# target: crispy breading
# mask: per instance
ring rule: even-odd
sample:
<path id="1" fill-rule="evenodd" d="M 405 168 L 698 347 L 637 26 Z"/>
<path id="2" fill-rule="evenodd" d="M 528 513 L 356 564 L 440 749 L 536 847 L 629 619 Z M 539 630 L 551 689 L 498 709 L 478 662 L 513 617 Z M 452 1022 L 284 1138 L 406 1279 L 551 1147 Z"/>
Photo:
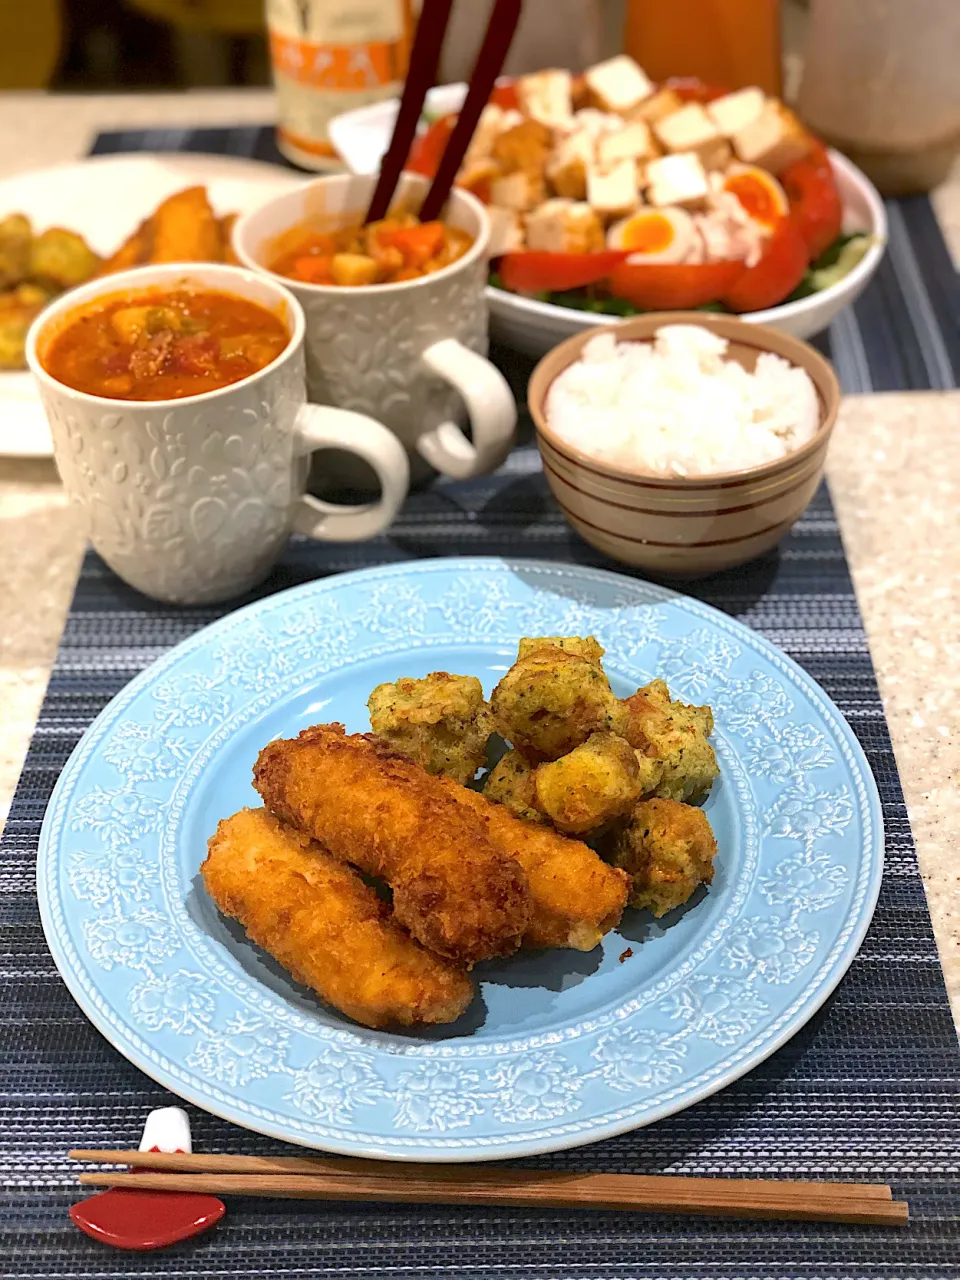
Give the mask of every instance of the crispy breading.
<path id="1" fill-rule="evenodd" d="M 222 259 L 225 263 L 233 265 L 241 265 L 240 260 L 233 247 L 232 234 L 234 226 L 240 214 L 234 212 L 224 215 L 217 220 L 222 248 Z"/>
<path id="2" fill-rule="evenodd" d="M 424 949 L 397 923 L 389 908 L 354 870 L 334 858 L 317 843 L 285 826 L 264 809 L 245 809 L 220 822 L 200 870 L 207 890 L 221 912 L 239 920 L 250 938 L 326 1002 L 363 1025 L 376 1028 L 453 1022 L 464 1012 L 474 995 L 471 981 L 463 970 Z"/>
<path id="3" fill-rule="evenodd" d="M 97 274 L 103 276 L 144 264 L 148 261 L 153 246 L 154 232 L 154 219 L 152 215 L 142 221 L 139 225 L 115 251 L 101 265 Z"/>
<path id="4" fill-rule="evenodd" d="M 642 781 L 636 753 L 624 739 L 609 732 L 596 732 L 572 751 L 555 761 L 538 765 L 534 775 L 537 807 L 548 815 L 557 829 L 567 834 L 585 835 L 630 812 L 642 793 Z"/>
<path id="5" fill-rule="evenodd" d="M 698 801 L 707 794 L 719 772 L 715 754 L 707 739 L 713 728 L 713 715 L 709 706 L 692 706 L 671 699 L 668 687 L 663 680 L 656 679 L 621 704 L 627 711 L 627 721 L 622 732 L 633 747 L 646 756 L 661 762 L 663 766 L 662 778 L 653 791 L 656 796 L 686 802 Z"/>
<path id="6" fill-rule="evenodd" d="M 28 276 L 30 253 L 33 236 L 30 220 L 23 214 L 13 213 L 0 220 L 0 288 L 18 284 Z"/>
<path id="7" fill-rule="evenodd" d="M 482 793 L 488 800 L 505 806 L 520 818 L 541 823 L 549 823 L 548 816 L 537 807 L 535 776 L 536 766 L 528 762 L 517 750 L 509 750 L 500 759 L 488 775 Z"/>
<path id="8" fill-rule="evenodd" d="M 153 243 L 149 258 L 150 263 L 184 262 L 214 262 L 222 260 L 222 244 L 220 228 L 209 202 L 206 187 L 196 186 L 176 192 L 161 203 L 153 214 Z"/>
<path id="9" fill-rule="evenodd" d="M 370 875 L 381 876 L 393 887 L 395 916 L 421 943 L 438 953 L 466 965 L 515 952 L 526 930 L 532 906 L 522 870 L 492 842 L 484 827 L 452 799 L 441 778 L 430 777 L 418 764 L 395 752 L 374 735 L 346 735 L 342 725 L 334 724 L 307 728 L 296 739 L 271 741 L 261 752 L 254 769 L 254 784 L 266 804 L 278 817 L 320 841 L 335 855 Z"/>
<path id="10" fill-rule="evenodd" d="M 605 863 L 594 851 L 580 841 L 563 836 L 550 828 L 519 819 L 505 807 L 446 778 L 438 780 L 463 809 L 469 809 L 481 819 L 491 840 L 505 853 L 515 859 L 525 874 L 532 902 L 532 914 L 522 942 L 528 948 L 568 948 L 591 951 L 608 931 L 616 927 L 625 906 L 629 879 L 624 872 Z"/>
<path id="11" fill-rule="evenodd" d="M 518 652 L 518 660 L 545 647 L 557 648 L 567 653 L 574 654 L 600 666 L 605 652 L 603 646 L 592 636 L 583 637 L 575 636 L 548 636 L 544 637 L 524 637 L 519 641 Z"/>
<path id="12" fill-rule="evenodd" d="M 70 288 L 83 283 L 93 277 L 100 265 L 100 259 L 79 234 L 60 227 L 51 227 L 36 236 L 31 243 L 28 272 L 30 279 L 62 289 Z"/>
<path id="13" fill-rule="evenodd" d="M 505 174 L 522 172 L 539 181 L 543 179 L 552 141 L 551 130 L 539 121 L 528 119 L 498 135 L 491 149 L 492 159 L 497 162 Z"/>
<path id="14" fill-rule="evenodd" d="M 717 844 L 708 820 L 701 809 L 671 799 L 656 798 L 640 802 L 635 808 L 629 822 L 610 837 L 606 850 L 614 864 L 624 869 L 631 877 L 630 906 L 649 908 L 657 918 L 685 903 L 701 883 L 711 884 L 714 873 L 713 859 L 717 852 Z"/>
<path id="15" fill-rule="evenodd" d="M 421 679 L 400 677 L 395 683 L 383 683 L 374 689 L 367 702 L 373 731 L 396 750 L 419 763 L 429 774 L 444 774 L 464 783 L 469 782 L 486 759 L 487 741 L 492 731 L 492 721 L 479 678 L 451 674 L 442 671 L 432 673 Z"/>
<path id="16" fill-rule="evenodd" d="M 618 732 L 627 715 L 622 703 L 618 702 L 599 663 L 555 647 L 544 645 L 520 658 L 501 679 L 491 695 L 491 707 L 497 731 L 530 761 L 556 760 L 582 743 L 594 732 L 601 730 Z"/>

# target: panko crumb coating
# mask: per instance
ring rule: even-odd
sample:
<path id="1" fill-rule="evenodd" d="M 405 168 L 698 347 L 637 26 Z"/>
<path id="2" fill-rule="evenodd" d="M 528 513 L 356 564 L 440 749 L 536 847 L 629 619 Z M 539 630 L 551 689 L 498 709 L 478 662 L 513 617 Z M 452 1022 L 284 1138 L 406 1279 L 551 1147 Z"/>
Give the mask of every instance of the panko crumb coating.
<path id="1" fill-rule="evenodd" d="M 612 863 L 626 871 L 632 879 L 629 900 L 631 907 L 648 909 L 657 917 L 661 917 L 687 902 L 700 883 L 711 884 L 714 873 L 713 859 L 717 851 L 717 844 L 708 820 L 702 810 L 671 799 L 655 798 L 639 802 L 627 824 L 611 836 L 605 850 Z"/>
<path id="2" fill-rule="evenodd" d="M 448 776 L 466 785 L 485 762 L 487 741 L 494 727 L 479 678 L 438 671 L 421 678 L 402 677 L 393 683 L 382 683 L 374 689 L 367 702 L 372 730 L 395 750 L 417 762 L 430 774 Z"/>
<path id="3" fill-rule="evenodd" d="M 537 805 L 563 833 L 584 835 L 630 813 L 642 793 L 641 773 L 636 753 L 624 739 L 610 732 L 596 732 L 574 750 L 557 760 L 537 767 L 534 776 Z"/>
<path id="4" fill-rule="evenodd" d="M 707 795 L 719 772 L 715 753 L 707 739 L 713 728 L 713 715 L 709 706 L 693 706 L 671 699 L 668 687 L 662 679 L 655 679 L 621 704 L 628 716 L 622 731 L 631 746 L 644 755 L 663 764 L 662 777 L 653 792 L 657 797 L 690 803 L 697 802 Z"/>
<path id="5" fill-rule="evenodd" d="M 496 729 L 523 756 L 533 762 L 558 759 L 578 746 L 596 731 L 621 732 L 629 717 L 629 710 L 613 694 L 607 677 L 597 662 L 553 646 L 544 645 L 529 652 L 515 663 L 502 678 L 491 695 L 491 708 Z"/>

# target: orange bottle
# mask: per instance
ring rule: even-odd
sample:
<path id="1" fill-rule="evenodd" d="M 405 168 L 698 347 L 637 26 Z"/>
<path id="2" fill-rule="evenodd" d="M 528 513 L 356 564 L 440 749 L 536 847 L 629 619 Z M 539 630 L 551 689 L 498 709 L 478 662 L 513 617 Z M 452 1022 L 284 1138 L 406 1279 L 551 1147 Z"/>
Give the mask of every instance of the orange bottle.
<path id="1" fill-rule="evenodd" d="M 782 92 L 779 0 L 627 0 L 624 40 L 625 49 L 655 82 L 678 76 L 695 76 L 710 84 L 732 90 L 754 84 L 777 96 Z"/>

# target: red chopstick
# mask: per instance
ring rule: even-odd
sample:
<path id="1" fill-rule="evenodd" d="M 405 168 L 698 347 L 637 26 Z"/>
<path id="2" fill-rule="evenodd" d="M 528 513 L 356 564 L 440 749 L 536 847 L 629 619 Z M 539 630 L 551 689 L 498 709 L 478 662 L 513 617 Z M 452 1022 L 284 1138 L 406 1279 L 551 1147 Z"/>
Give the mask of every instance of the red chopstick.
<path id="1" fill-rule="evenodd" d="M 454 0 L 424 0 L 414 38 L 406 81 L 391 141 L 382 161 L 379 178 L 364 220 L 364 224 L 384 218 L 387 213 L 412 144 L 427 92 L 435 81 L 442 45 Z"/>
<path id="2" fill-rule="evenodd" d="M 496 0 L 471 76 L 467 96 L 419 215 L 421 222 L 430 221 L 439 217 L 477 126 L 483 108 L 487 103 L 512 42 L 520 16 L 523 0 Z"/>

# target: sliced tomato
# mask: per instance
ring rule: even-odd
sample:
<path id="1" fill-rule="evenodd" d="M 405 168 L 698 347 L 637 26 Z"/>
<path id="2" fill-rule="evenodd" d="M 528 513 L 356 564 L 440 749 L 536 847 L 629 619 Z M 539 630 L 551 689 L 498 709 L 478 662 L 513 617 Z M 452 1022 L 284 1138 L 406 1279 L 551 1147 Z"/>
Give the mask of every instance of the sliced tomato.
<path id="1" fill-rule="evenodd" d="M 626 300 L 642 310 L 665 310 L 694 308 L 718 300 L 744 270 L 742 261 L 726 261 L 698 264 L 674 264 L 640 263 L 625 261 L 611 272 L 607 286 L 613 296 Z"/>
<path id="2" fill-rule="evenodd" d="M 405 165 L 406 169 L 429 178 L 434 178 L 457 118 L 457 114 L 453 113 L 439 118 L 424 132 L 416 136 L 413 143 Z"/>
<path id="3" fill-rule="evenodd" d="M 603 280 L 627 257 L 626 252 L 609 250 L 592 253 L 566 253 L 539 251 L 519 251 L 501 256 L 498 270 L 504 285 L 510 291 L 529 294 L 542 292 L 561 291 L 583 287 Z"/>
<path id="4" fill-rule="evenodd" d="M 661 87 L 671 89 L 685 102 L 693 102 L 706 103 L 724 96 L 730 91 L 723 87 L 703 81 L 699 77 L 689 76 L 680 76 L 667 79 Z"/>
<path id="5" fill-rule="evenodd" d="M 790 216 L 780 220 L 767 242 L 760 260 L 753 267 L 742 270 L 739 276 L 721 295 L 721 300 L 737 313 L 761 310 L 777 305 L 795 289 L 804 276 L 809 260 L 809 253 L 805 240 Z"/>
<path id="6" fill-rule="evenodd" d="M 491 93 L 489 100 L 491 104 L 498 106 L 504 110 L 519 109 L 519 100 L 515 82 L 505 78 L 496 83 Z"/>
<path id="7" fill-rule="evenodd" d="M 811 258 L 818 258 L 840 235 L 842 227 L 842 206 L 827 153 L 819 142 L 815 142 L 810 154 L 804 159 L 796 162 L 780 173 L 780 180 L 790 204 L 790 216 L 805 241 Z"/>

